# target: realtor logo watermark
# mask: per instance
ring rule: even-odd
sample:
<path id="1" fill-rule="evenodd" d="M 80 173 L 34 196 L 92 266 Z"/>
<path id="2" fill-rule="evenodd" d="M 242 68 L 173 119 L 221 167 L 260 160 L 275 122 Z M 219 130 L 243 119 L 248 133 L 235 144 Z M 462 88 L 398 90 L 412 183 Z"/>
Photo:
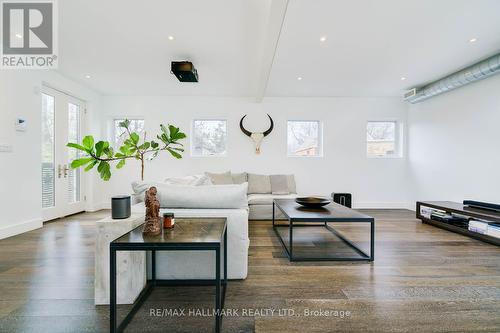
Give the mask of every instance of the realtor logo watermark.
<path id="1" fill-rule="evenodd" d="M 52 69 L 57 68 L 57 17 L 56 4 L 55 0 L 41 0 L 23 1 L 1 0 L 1 7 L 2 28 L 1 59 L 0 67 L 3 69 Z"/>

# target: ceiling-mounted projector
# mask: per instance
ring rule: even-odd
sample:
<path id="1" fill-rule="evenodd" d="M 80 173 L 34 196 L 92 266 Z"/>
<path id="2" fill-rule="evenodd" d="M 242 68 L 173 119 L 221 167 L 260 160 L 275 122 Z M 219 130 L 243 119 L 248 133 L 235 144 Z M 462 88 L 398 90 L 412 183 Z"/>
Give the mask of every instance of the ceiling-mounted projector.
<path id="1" fill-rule="evenodd" d="M 198 74 L 192 63 L 188 61 L 172 61 L 171 64 L 171 73 L 172 73 L 177 77 L 180 82 L 198 82 Z"/>

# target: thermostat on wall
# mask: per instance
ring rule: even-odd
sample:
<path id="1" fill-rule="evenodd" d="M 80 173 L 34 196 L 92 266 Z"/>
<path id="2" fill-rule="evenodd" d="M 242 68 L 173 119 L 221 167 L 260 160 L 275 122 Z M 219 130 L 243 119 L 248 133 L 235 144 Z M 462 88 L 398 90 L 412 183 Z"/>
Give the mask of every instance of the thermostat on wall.
<path id="1" fill-rule="evenodd" d="M 17 118 L 16 120 L 15 127 L 16 131 L 20 131 L 22 132 L 26 131 L 27 126 L 26 120 L 21 118 Z"/>

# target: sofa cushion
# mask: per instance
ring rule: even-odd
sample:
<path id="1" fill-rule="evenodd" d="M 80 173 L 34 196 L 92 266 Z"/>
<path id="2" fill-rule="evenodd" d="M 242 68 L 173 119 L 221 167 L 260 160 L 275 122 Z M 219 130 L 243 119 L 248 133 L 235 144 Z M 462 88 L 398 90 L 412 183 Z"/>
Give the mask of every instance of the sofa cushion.
<path id="1" fill-rule="evenodd" d="M 292 199 L 297 197 L 297 195 L 295 194 L 280 195 L 266 194 L 249 194 L 248 197 L 248 204 L 251 205 L 272 205 L 274 199 Z"/>
<path id="2" fill-rule="evenodd" d="M 270 177 L 269 175 L 265 175 L 253 174 L 249 173 L 248 176 L 248 193 L 251 194 L 259 193 L 263 194 L 265 193 L 270 194 L 271 192 L 271 186 Z"/>
<path id="3" fill-rule="evenodd" d="M 285 175 L 271 175 L 270 178 L 271 186 L 271 190 L 272 194 L 282 195 L 283 194 L 288 194 L 290 193 L 288 183 L 288 177 Z"/>
<path id="4" fill-rule="evenodd" d="M 233 184 L 241 184 L 247 182 L 248 182 L 248 180 L 247 173 L 245 172 L 241 173 L 231 173 Z"/>
<path id="5" fill-rule="evenodd" d="M 135 195 L 144 196 L 144 192 L 152 186 L 156 187 L 158 192 L 157 197 L 160 203 L 160 208 L 204 208 L 209 209 L 222 208 L 227 209 L 244 208 L 248 207 L 247 196 L 247 183 L 241 184 L 196 186 L 174 185 L 156 182 L 136 182 L 132 184 Z"/>
<path id="6" fill-rule="evenodd" d="M 226 171 L 228 172 L 220 173 L 215 173 L 205 172 L 205 175 L 209 177 L 213 185 L 224 185 L 233 184 L 233 179 L 230 171 Z"/>
<path id="7" fill-rule="evenodd" d="M 287 175 L 288 189 L 290 194 L 291 193 L 297 193 L 296 186 L 296 184 L 295 179 L 293 174 L 289 174 L 291 175 Z"/>

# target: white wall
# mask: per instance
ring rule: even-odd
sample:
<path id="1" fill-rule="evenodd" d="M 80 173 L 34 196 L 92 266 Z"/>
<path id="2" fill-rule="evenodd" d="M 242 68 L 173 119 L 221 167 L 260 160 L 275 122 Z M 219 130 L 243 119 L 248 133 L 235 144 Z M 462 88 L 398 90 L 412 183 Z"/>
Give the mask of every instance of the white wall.
<path id="1" fill-rule="evenodd" d="M 406 105 L 398 98 L 267 98 L 260 104 L 247 99 L 199 97 L 102 97 L 102 118 L 109 126 L 114 118 L 144 116 L 147 131 L 150 135 L 158 132 L 160 123 L 172 123 L 182 128 L 190 136 L 191 121 L 195 118 L 220 118 L 228 120 L 228 157 L 204 158 L 190 156 L 189 139 L 183 160 L 176 160 L 165 154 L 146 165 L 146 179 L 160 180 L 170 176 L 179 176 L 209 171 L 220 172 L 228 170 L 261 173 L 292 173 L 296 175 L 298 191 L 302 193 L 327 195 L 334 191 L 352 191 L 356 207 L 409 207 L 409 198 L 406 159 L 367 159 L 366 154 L 366 120 L 393 119 L 406 121 Z M 322 120 L 324 128 L 324 158 L 288 158 L 286 151 L 286 119 Z M 130 181 L 139 179 L 139 165 L 133 161 L 121 170 L 115 170 L 109 183 L 101 184 L 105 198 L 104 206 L 112 195 L 130 193 Z M 275 130 L 263 142 L 260 155 L 255 154 L 252 142 L 239 130 L 239 118 L 247 113 L 246 127 L 252 130 L 266 130 L 269 123 L 266 114 L 270 114 L 275 122 Z"/>
<path id="2" fill-rule="evenodd" d="M 51 71 L 3 70 L 0 74 L 0 143 L 13 146 L 12 152 L 6 153 L 0 152 L 0 239 L 36 228 L 41 227 L 41 149 L 40 145 L 41 133 L 41 99 L 40 90 L 43 81 L 56 88 L 62 89 L 82 99 L 86 100 L 89 112 L 87 122 L 90 128 L 99 129 L 99 123 L 92 115 L 97 114 L 99 95 L 90 90 Z M 26 118 L 28 127 L 26 132 L 16 132 L 14 126 L 16 117 Z M 89 191 L 88 198 L 90 202 L 96 200 L 101 201 L 100 197 L 94 198 L 94 193 L 98 193 L 93 187 L 94 181 L 90 177 L 87 181 Z"/>
<path id="3" fill-rule="evenodd" d="M 295 173 L 300 193 L 328 195 L 332 190 L 353 192 L 356 207 L 414 207 L 414 200 L 447 200 L 460 201 L 467 198 L 500 203 L 499 149 L 500 137 L 500 76 L 493 77 L 417 104 L 408 106 L 398 98 L 267 98 L 260 104 L 249 99 L 216 97 L 157 97 L 103 96 L 54 72 L 36 71 L 0 71 L 0 144 L 12 145 L 14 151 L 0 154 L 0 239 L 41 226 L 40 145 L 40 120 L 41 100 L 39 90 L 43 82 L 86 100 L 88 108 L 86 132 L 104 138 L 110 135 L 112 119 L 127 117 L 144 117 L 148 134 L 157 134 L 159 123 L 174 123 L 189 134 L 193 118 L 220 118 L 228 120 L 228 157 L 209 158 L 191 157 L 188 138 L 184 159 L 176 160 L 165 154 L 146 165 L 146 178 L 154 180 L 209 171 L 245 171 L 259 173 Z M 365 130 L 366 120 L 395 119 L 406 124 L 407 146 L 402 159 L 370 159 L 366 157 Z M 321 120 L 324 127 L 324 158 L 290 158 L 286 156 L 286 119 L 301 120 Z M 94 172 L 87 176 L 88 200 L 87 209 L 92 210 L 109 206 L 109 196 L 117 194 L 130 193 L 130 182 L 139 178 L 139 165 L 131 161 L 123 170 L 114 170 L 111 182 L 102 182 Z M 253 130 L 262 130 L 268 127 L 267 112 L 275 119 L 275 131 L 263 141 L 261 155 L 254 154 L 252 141 L 240 132 L 238 124 L 242 115 L 247 113 L 246 127 Z M 28 120 L 28 131 L 19 133 L 14 130 L 14 121 L 17 116 Z"/>
<path id="4" fill-rule="evenodd" d="M 413 182 L 413 189 L 414 200 L 450 200 L 460 202 L 465 199 L 473 199 L 483 201 L 500 203 L 500 76 L 495 76 L 409 107 L 409 172 Z"/>

